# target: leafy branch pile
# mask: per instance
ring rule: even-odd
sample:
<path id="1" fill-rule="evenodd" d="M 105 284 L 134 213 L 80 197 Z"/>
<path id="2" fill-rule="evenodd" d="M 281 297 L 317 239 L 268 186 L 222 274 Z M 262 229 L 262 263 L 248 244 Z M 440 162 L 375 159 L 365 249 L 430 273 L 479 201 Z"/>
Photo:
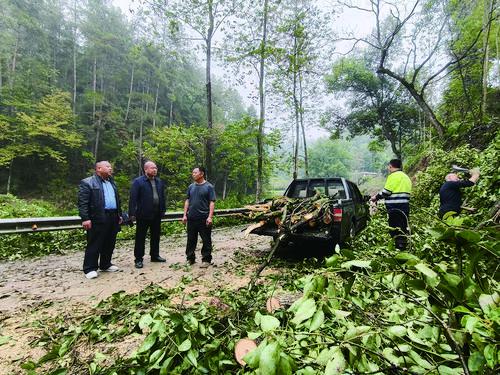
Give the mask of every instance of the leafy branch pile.
<path id="1" fill-rule="evenodd" d="M 319 227 L 330 224 L 333 219 L 332 212 L 337 200 L 332 197 L 328 197 L 318 193 L 312 197 L 301 199 L 296 199 L 285 197 L 279 197 L 267 203 L 245 206 L 249 211 L 248 218 L 259 222 L 247 228 L 246 233 L 250 233 L 258 228 L 265 227 L 278 227 L 279 233 L 292 233 L 303 227 Z"/>
<path id="2" fill-rule="evenodd" d="M 413 227 L 411 253 L 398 252 L 383 241 L 387 238 L 384 215 L 374 217 L 369 227 L 354 241 L 352 249 L 339 249 L 323 263 L 312 259 L 299 264 L 290 264 L 279 259 L 272 260 L 280 271 L 268 274 L 251 290 L 212 290 L 210 303 L 187 306 L 171 303 L 176 297 L 184 301 L 190 298 L 183 290 L 193 280 L 187 275 L 176 289 L 166 290 L 153 286 L 136 295 L 117 294 L 100 304 L 89 317 L 68 319 L 64 317 L 44 326 L 44 332 L 37 344 L 47 346 L 48 354 L 39 361 L 26 363 L 24 367 L 33 374 L 42 370 L 46 373 L 137 374 L 249 373 L 262 374 L 342 374 L 346 373 L 469 374 L 492 374 L 500 371 L 499 348 L 500 299 L 498 279 L 499 235 L 495 227 L 474 230 L 457 221 L 429 223 L 427 212 L 417 212 L 412 219 Z M 266 310 L 266 299 L 299 292 L 303 295 L 288 308 L 283 307 L 271 313 Z M 235 343 L 244 338 L 254 340 L 258 347 L 243 358 L 247 364 L 243 367 L 234 359 Z M 134 352 L 120 353 L 117 347 L 122 341 L 137 341 Z M 459 270 L 457 246 L 462 250 L 463 269 Z"/>

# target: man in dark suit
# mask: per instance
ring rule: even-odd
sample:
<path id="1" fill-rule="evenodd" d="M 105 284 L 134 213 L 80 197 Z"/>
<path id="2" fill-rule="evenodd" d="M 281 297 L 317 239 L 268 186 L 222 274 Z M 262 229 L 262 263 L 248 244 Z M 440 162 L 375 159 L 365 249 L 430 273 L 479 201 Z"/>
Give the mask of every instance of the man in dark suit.
<path id="1" fill-rule="evenodd" d="M 122 221 L 121 214 L 120 200 L 116 186 L 112 178 L 112 165 L 107 161 L 98 161 L 95 166 L 95 174 L 82 180 L 79 185 L 78 202 L 79 214 L 82 220 L 82 226 L 87 232 L 87 244 L 84 259 L 83 268 L 86 278 L 91 279 L 98 277 L 97 268 L 103 271 L 110 272 L 115 272 L 120 269 L 111 263 L 112 254 L 115 246 L 117 233 L 120 229 L 119 225 Z"/>
<path id="2" fill-rule="evenodd" d="M 150 232 L 150 256 L 152 262 L 165 262 L 166 260 L 159 255 L 159 248 L 161 220 L 166 210 L 165 193 L 165 183 L 157 177 L 158 170 L 156 165 L 153 161 L 149 161 L 144 164 L 144 169 L 145 175 L 136 178 L 133 182 L 130 194 L 129 209 L 129 216 L 131 220 L 137 220 L 134 251 L 135 259 L 135 268 L 143 268 L 143 259 L 145 251 L 145 240 L 148 228 Z"/>

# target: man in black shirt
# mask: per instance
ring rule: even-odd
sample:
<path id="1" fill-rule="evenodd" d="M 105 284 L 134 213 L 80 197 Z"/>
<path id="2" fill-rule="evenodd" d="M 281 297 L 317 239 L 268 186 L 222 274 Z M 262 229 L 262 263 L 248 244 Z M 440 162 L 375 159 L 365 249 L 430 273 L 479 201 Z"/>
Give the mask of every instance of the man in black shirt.
<path id="1" fill-rule="evenodd" d="M 183 223 L 187 225 L 187 235 L 186 256 L 189 264 L 195 264 L 195 251 L 199 234 L 203 242 L 201 251 L 202 261 L 201 267 L 206 268 L 211 264 L 212 258 L 212 248 L 211 231 L 216 197 L 214 187 L 205 178 L 205 169 L 202 167 L 193 168 L 192 177 L 194 181 L 188 188 L 184 208 Z"/>
<path id="2" fill-rule="evenodd" d="M 479 169 L 474 169 L 469 172 L 471 172 L 471 176 L 469 180 L 461 180 L 456 173 L 447 174 L 445 178 L 445 183 L 441 186 L 439 194 L 440 194 L 440 201 L 439 218 L 445 218 L 459 214 L 461 210 L 461 204 L 462 202 L 460 189 L 464 187 L 469 187 L 474 185 L 477 181 L 479 177 Z"/>

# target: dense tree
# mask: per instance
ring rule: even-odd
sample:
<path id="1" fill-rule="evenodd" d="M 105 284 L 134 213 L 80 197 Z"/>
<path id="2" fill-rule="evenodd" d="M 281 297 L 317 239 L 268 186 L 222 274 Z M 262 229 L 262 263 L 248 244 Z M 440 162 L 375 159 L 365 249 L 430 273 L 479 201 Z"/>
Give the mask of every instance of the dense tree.
<path id="1" fill-rule="evenodd" d="M 345 111 L 340 108 L 334 108 L 325 114 L 322 125 L 336 134 L 341 134 L 345 128 L 353 135 L 369 134 L 380 141 L 389 141 L 393 152 L 398 158 L 402 158 L 403 146 L 409 142 L 415 144 L 417 140 L 415 135 L 419 126 L 419 111 L 407 95 L 405 90 L 400 89 L 396 82 L 382 75 L 377 75 L 368 55 L 357 58 L 341 58 L 334 64 L 331 74 L 326 77 L 328 89 L 344 99 Z"/>

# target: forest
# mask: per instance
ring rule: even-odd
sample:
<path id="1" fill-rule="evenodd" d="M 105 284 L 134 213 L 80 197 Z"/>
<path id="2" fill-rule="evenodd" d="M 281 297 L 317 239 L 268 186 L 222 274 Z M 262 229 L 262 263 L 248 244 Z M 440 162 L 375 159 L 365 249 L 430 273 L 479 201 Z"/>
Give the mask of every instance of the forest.
<path id="1" fill-rule="evenodd" d="M 338 176 L 352 179 L 366 195 L 383 188 L 388 160 L 399 157 L 412 182 L 409 248 L 402 252 L 394 248 L 388 234 L 387 213 L 382 204 L 373 209 L 369 226 L 345 247 L 329 249 L 326 257 L 274 258 L 256 283 L 249 282 L 270 248 L 262 238 L 244 241 L 242 232 L 248 223 L 242 218 L 216 218 L 219 253 L 223 260 L 210 277 L 176 261 L 167 266 L 170 279 L 124 279 L 122 288 L 83 300 L 48 297 L 10 312 L 7 307 L 19 293 L 19 302 L 27 296 L 9 285 L 60 274 L 65 259 L 79 259 L 86 240 L 82 230 L 0 236 L 0 334 L 0 373 L 55 374 L 492 374 L 500 372 L 499 222 L 500 218 L 500 14 L 497 0 L 168 0 L 113 1 L 109 0 L 0 0 L 0 219 L 28 217 L 75 215 L 78 182 L 93 173 L 94 162 L 107 159 L 113 164 L 115 181 L 126 202 L 132 179 L 142 174 L 145 160 L 154 160 L 167 186 L 168 210 L 180 210 L 194 166 L 204 165 L 217 194 L 217 208 L 239 207 L 281 194 L 292 178 Z M 463 191 L 465 209 L 459 217 L 442 220 L 438 217 L 439 189 L 452 165 L 481 170 L 477 185 Z M 179 222 L 162 225 L 162 242 L 173 258 L 184 242 L 184 228 Z M 135 229 L 125 227 L 119 235 L 118 255 L 125 259 Z M 233 355 L 240 339 L 252 340 L 257 348 L 244 356 L 244 366 Z M 28 263 L 60 266 L 42 275 L 43 269 L 24 275 Z M 271 311 L 265 307 L 271 297 L 280 297 L 281 307 Z"/>

